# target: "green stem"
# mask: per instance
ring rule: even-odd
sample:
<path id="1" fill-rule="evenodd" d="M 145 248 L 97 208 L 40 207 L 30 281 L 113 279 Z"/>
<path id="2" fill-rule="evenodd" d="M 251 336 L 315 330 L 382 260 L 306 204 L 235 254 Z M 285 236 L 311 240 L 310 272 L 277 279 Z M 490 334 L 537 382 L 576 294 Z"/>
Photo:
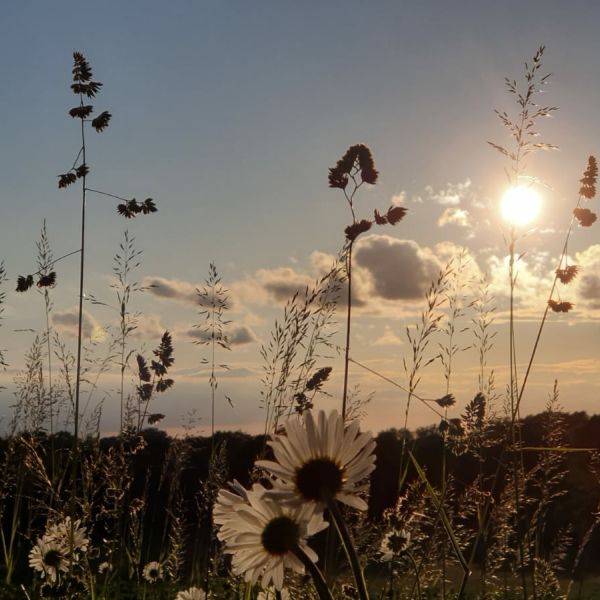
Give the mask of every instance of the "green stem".
<path id="1" fill-rule="evenodd" d="M 310 574 L 312 576 L 315 587 L 319 596 L 320 600 L 334 600 L 332 595 L 319 569 L 300 547 L 296 546 L 291 552 L 301 561 L 305 568 Z"/>
<path id="2" fill-rule="evenodd" d="M 361 566 L 352 540 L 339 506 L 334 498 L 327 498 L 325 500 L 343 544 L 347 556 L 354 574 L 360 600 L 369 600 L 369 597 L 363 571 Z"/>
<path id="3" fill-rule="evenodd" d="M 413 555 L 410 551 L 406 550 L 406 554 L 410 561 L 414 569 L 415 573 L 415 583 L 417 591 L 417 596 L 418 600 L 421 600 L 421 596 L 420 575 L 419 568 Z"/>

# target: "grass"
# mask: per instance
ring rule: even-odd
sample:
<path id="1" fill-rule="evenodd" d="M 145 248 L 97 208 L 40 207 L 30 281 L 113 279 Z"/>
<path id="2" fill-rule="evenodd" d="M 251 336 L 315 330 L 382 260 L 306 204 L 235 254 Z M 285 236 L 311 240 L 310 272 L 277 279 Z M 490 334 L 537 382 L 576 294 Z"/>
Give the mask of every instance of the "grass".
<path id="1" fill-rule="evenodd" d="M 552 514 L 568 490 L 569 452 L 591 454 L 588 448 L 569 448 L 556 382 L 544 413 L 539 446 L 524 446 L 522 403 L 549 312 L 566 313 L 573 305 L 559 295 L 577 275 L 577 265 L 568 264 L 568 247 L 575 225 L 592 226 L 596 216 L 582 204 L 596 195 L 596 159 L 589 158 L 547 301 L 542 307 L 539 330 L 524 373 L 518 373 L 515 298 L 523 238 L 513 226 L 506 241 L 509 258 L 509 376 L 504 394 L 499 392 L 487 358 L 495 342 L 494 320 L 495 302 L 486 280 L 469 281 L 466 250 L 443 267 L 426 293 L 420 319 L 406 327 L 407 350 L 397 382 L 352 359 L 351 332 L 356 307 L 353 292 L 353 253 L 360 237 L 377 228 L 394 226 L 410 216 L 404 207 L 393 206 L 368 218 L 358 218 L 356 202 L 365 186 L 379 181 L 373 154 L 365 144 L 355 144 L 329 170 L 329 186 L 340 192 L 350 211 L 351 223 L 344 227 L 341 251 L 327 273 L 288 301 L 261 353 L 264 362 L 261 405 L 265 413 L 265 435 L 243 459 L 247 485 L 258 481 L 277 487 L 277 476 L 267 481 L 264 471 L 252 467 L 254 457 L 271 458 L 266 436 L 284 435 L 287 420 L 305 417 L 328 391 L 332 357 L 337 350 L 344 358 L 340 410 L 345 432 L 352 431 L 371 398 L 352 393 L 350 366 L 366 369 L 405 394 L 395 456 L 385 457 L 396 471 L 388 483 L 392 498 L 381 520 L 339 505 L 336 494 L 318 489 L 327 508 L 329 531 L 314 540 L 322 559 L 314 565 L 296 540 L 274 552 L 277 557 L 291 553 L 304 562 L 314 586 L 301 574 L 285 578 L 293 598 L 467 598 L 518 598 L 538 600 L 576 599 L 600 596 L 600 584 L 591 577 L 582 587 L 594 534 L 600 523 L 597 507 L 589 507 L 585 531 L 552 528 Z M 215 432 L 215 412 L 221 351 L 230 350 L 226 315 L 230 300 L 214 263 L 197 297 L 202 321 L 196 328 L 199 343 L 209 350 L 201 363 L 210 369 L 211 437 L 207 446 L 188 436 L 173 442 L 150 428 L 165 417 L 154 409 L 156 397 L 175 385 L 169 373 L 176 360 L 171 335 L 165 331 L 151 353 L 134 339 L 140 315 L 130 305 L 143 288 L 135 281 L 142 254 L 127 230 L 115 258 L 112 282 L 118 326 L 103 357 L 83 336 L 87 197 L 94 193 L 118 200 L 117 211 L 126 220 L 158 211 L 151 197 L 141 202 L 89 187 L 89 130 L 105 131 L 112 117 L 106 110 L 92 119 L 93 106 L 88 104 L 101 90 L 84 55 L 74 53 L 72 89 L 79 103 L 68 114 L 79 121 L 80 146 L 70 169 L 58 177 L 61 189 L 80 183 L 81 213 L 80 246 L 55 260 L 44 221 L 37 246 L 37 271 L 17 278 L 17 291 L 23 294 L 35 286 L 41 295 L 44 326 L 35 336 L 15 384 L 16 400 L 2 459 L 3 478 L 0 482 L 1 597 L 130 598 L 174 598 L 188 586 L 201 586 L 218 598 L 259 598 L 260 590 L 232 571 L 225 525 L 217 536 L 214 513 L 223 510 L 223 488 L 240 465 L 230 460 L 231 447 Z M 516 101 L 517 115 L 496 111 L 513 145 L 492 144 L 508 161 L 507 173 L 514 186 L 531 179 L 524 168 L 527 155 L 555 147 L 537 139 L 537 122 L 557 109 L 536 102 L 549 77 L 541 74 L 543 46 L 526 66 L 523 81 L 506 79 L 507 90 Z M 52 326 L 53 289 L 58 283 L 54 265 L 76 254 L 79 258 L 77 338 L 74 352 Z M 415 437 L 409 434 L 412 406 L 419 401 L 440 419 L 434 439 L 439 475 L 423 467 Z M 455 360 L 470 346 L 478 357 L 477 393 L 459 416 L 452 417 Z M 93 402 L 104 374 L 116 368 L 119 374 L 120 428 L 112 442 L 101 439 L 103 402 Z M 438 369 L 439 393 L 434 399 L 421 396 L 422 374 Z M 407 541 L 393 550 L 391 562 L 382 561 L 382 544 L 390 534 Z M 600 485 L 600 469 L 596 452 L 585 471 L 591 485 Z M 345 302 L 344 344 L 336 346 L 337 310 Z M 241 518 L 253 508 L 241 496 L 234 502 L 247 503 L 230 519 Z M 470 477 L 454 468 L 461 459 L 472 465 Z M 151 452 L 154 443 L 166 446 L 162 463 Z M 5 264 L 0 262 L 0 286 L 7 283 Z M 6 296 L 0 290 L 0 326 Z M 110 307 L 110 303 L 91 297 L 92 304 Z M 157 562 L 156 582 L 147 572 Z M 6 366 L 6 351 L 0 351 L 0 367 Z M 367 487 L 356 495 L 368 499 Z M 263 534 L 261 551 L 269 551 Z M 325 452 L 318 461 L 332 460 Z"/>

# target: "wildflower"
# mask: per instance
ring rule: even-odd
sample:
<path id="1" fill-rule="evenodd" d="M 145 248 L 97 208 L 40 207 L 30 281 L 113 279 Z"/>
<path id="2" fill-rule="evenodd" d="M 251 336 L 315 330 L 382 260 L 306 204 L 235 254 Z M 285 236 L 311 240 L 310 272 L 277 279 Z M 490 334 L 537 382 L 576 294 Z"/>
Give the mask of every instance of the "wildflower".
<path id="1" fill-rule="evenodd" d="M 562 282 L 560 283 L 566 284 L 570 283 L 576 276 L 579 270 L 579 267 L 575 265 L 571 265 L 566 267 L 563 269 L 557 269 L 556 274 L 557 278 Z"/>
<path id="2" fill-rule="evenodd" d="M 94 129 L 99 133 L 103 131 L 107 127 L 111 118 L 111 113 L 107 111 L 103 111 L 102 113 L 92 120 L 91 124 Z"/>
<path id="3" fill-rule="evenodd" d="M 348 183 L 348 177 L 355 168 L 360 170 L 362 181 L 371 184 L 376 184 L 378 173 L 374 166 L 373 158 L 370 149 L 366 146 L 362 144 L 350 146 L 342 158 L 338 160 L 335 167 L 329 169 L 329 186 L 333 188 L 338 188 L 345 189 Z"/>
<path id="4" fill-rule="evenodd" d="M 227 529 L 231 525 L 235 530 L 236 526 L 236 516 L 238 509 L 248 503 L 247 490 L 236 480 L 228 483 L 229 489 L 223 488 L 219 491 L 216 503 L 213 509 L 213 521 L 223 529 Z M 255 486 L 254 490 L 257 494 L 260 489 L 265 489 L 260 486 Z"/>
<path id="5" fill-rule="evenodd" d="M 598 172 L 597 162 L 594 156 L 590 156 L 588 160 L 588 166 L 581 181 L 582 185 L 579 191 L 580 195 L 588 199 L 593 198 L 596 194 L 596 190 L 595 186 L 597 178 Z"/>
<path id="6" fill-rule="evenodd" d="M 365 232 L 369 230 L 372 226 L 372 222 L 368 220 L 363 219 L 350 225 L 345 228 L 345 234 L 346 238 L 350 241 L 354 241 L 360 234 Z"/>
<path id="7" fill-rule="evenodd" d="M 296 419 L 289 419 L 285 425 L 285 435 L 275 435 L 269 444 L 272 448 L 277 462 L 261 460 L 255 463 L 283 481 L 268 493 L 285 501 L 302 504 L 308 502 L 322 503 L 336 499 L 359 510 L 367 510 L 367 504 L 358 494 L 367 487 L 361 483 L 374 469 L 375 457 L 373 453 L 375 444 L 370 433 L 359 433 L 359 423 L 354 421 L 345 429 L 343 417 L 333 410 L 327 418 L 323 411 L 319 412 L 317 425 L 310 410 L 304 413 L 304 428 Z"/>
<path id="8" fill-rule="evenodd" d="M 384 537 L 380 546 L 381 559 L 386 562 L 391 561 L 394 557 L 399 555 L 406 551 L 410 542 L 410 533 L 403 529 L 399 530 L 391 529 Z"/>
<path id="9" fill-rule="evenodd" d="M 46 532 L 47 537 L 56 541 L 65 546 L 70 554 L 72 550 L 73 559 L 77 560 L 80 552 L 86 553 L 88 549 L 89 539 L 86 537 L 87 533 L 85 526 L 81 526 L 81 520 L 78 519 L 71 524 L 71 517 L 66 517 L 63 522 L 49 526 Z"/>
<path id="10" fill-rule="evenodd" d="M 163 578 L 163 574 L 162 565 L 156 561 L 151 561 L 145 565 L 143 571 L 143 575 L 144 579 L 150 583 L 155 583 Z"/>
<path id="11" fill-rule="evenodd" d="M 320 390 L 322 385 L 328 378 L 332 370 L 332 367 L 324 367 L 317 370 L 307 382 L 306 385 L 306 390 L 311 391 L 316 390 Z"/>
<path id="12" fill-rule="evenodd" d="M 370 149 L 366 146 L 360 143 L 357 147 L 357 156 L 359 167 L 361 171 L 361 177 L 364 182 L 374 185 L 376 183 L 378 176 L 378 172 L 375 168 L 374 161 Z"/>
<path id="13" fill-rule="evenodd" d="M 206 600 L 207 596 L 206 592 L 202 589 L 197 587 L 190 587 L 189 589 L 179 592 L 175 598 L 175 600 Z"/>
<path id="14" fill-rule="evenodd" d="M 398 206 L 393 206 L 388 209 L 387 215 L 387 221 L 392 225 L 394 225 L 404 218 L 407 212 L 408 212 L 406 208 Z"/>
<path id="15" fill-rule="evenodd" d="M 303 572 L 303 564 L 295 555 L 302 552 L 313 562 L 318 561 L 318 556 L 306 543 L 307 538 L 326 528 L 328 524 L 322 519 L 322 514 L 315 512 L 314 505 L 307 503 L 297 506 L 284 505 L 266 494 L 266 490 L 256 483 L 251 490 L 245 492 L 246 498 L 239 494 L 234 494 L 226 490 L 221 490 L 217 499 L 214 516 L 215 523 L 220 526 L 217 536 L 224 544 L 224 552 L 232 555 L 233 572 L 237 575 L 243 575 L 245 580 L 254 584 L 261 578 L 261 586 L 267 588 L 272 582 L 276 589 L 281 590 L 283 586 L 284 568 L 289 568 L 297 572 Z"/>
<path id="16" fill-rule="evenodd" d="M 440 407 L 445 408 L 453 406 L 456 402 L 456 401 L 455 397 L 451 394 L 447 394 L 440 398 L 435 400 L 435 401 Z"/>
<path id="17" fill-rule="evenodd" d="M 112 570 L 111 567 L 110 563 L 106 561 L 104 561 L 98 565 L 98 574 L 102 574 L 106 572 L 110 572 Z"/>
<path id="18" fill-rule="evenodd" d="M 572 211 L 574 215 L 579 222 L 580 226 L 584 227 L 588 227 L 592 225 L 597 219 L 597 215 L 589 209 L 585 208 L 576 208 Z"/>
<path id="19" fill-rule="evenodd" d="M 38 280 L 37 285 L 39 288 L 46 287 L 54 287 L 56 284 L 56 272 L 53 271 L 45 275 L 41 275 Z"/>
<path id="20" fill-rule="evenodd" d="M 573 304 L 570 302 L 558 302 L 552 299 L 547 302 L 553 312 L 562 312 L 566 313 L 573 308 Z"/>
<path id="21" fill-rule="evenodd" d="M 22 292 L 26 291 L 33 286 L 34 280 L 33 275 L 29 275 L 25 276 L 18 276 L 17 283 L 16 292 Z"/>
<path id="22" fill-rule="evenodd" d="M 69 569 L 69 562 L 67 558 L 68 550 L 64 543 L 54 538 L 45 535 L 39 538 L 29 554 L 29 566 L 35 570 L 40 572 L 42 578 L 47 578 L 52 584 L 56 583 L 60 573 L 66 573 Z"/>
<path id="23" fill-rule="evenodd" d="M 374 220 L 376 224 L 380 225 L 384 225 L 388 223 L 388 220 L 386 215 L 381 215 L 377 209 L 375 209 L 374 212 Z"/>

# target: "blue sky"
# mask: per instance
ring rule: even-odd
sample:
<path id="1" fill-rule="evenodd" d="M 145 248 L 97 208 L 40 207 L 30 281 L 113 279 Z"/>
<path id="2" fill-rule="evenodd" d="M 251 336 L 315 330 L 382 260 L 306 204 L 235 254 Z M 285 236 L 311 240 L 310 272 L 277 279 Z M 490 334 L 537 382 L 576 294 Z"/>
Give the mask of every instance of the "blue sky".
<path id="1" fill-rule="evenodd" d="M 89 137 L 90 186 L 127 197 L 156 198 L 159 214 L 127 223 L 115 213 L 111 199 L 90 197 L 87 292 L 107 296 L 112 257 L 127 226 L 144 252 L 140 278 L 159 278 L 192 288 L 203 280 L 212 259 L 237 297 L 235 320 L 251 330 L 257 342 L 238 347 L 228 361 L 260 373 L 255 344 L 265 340 L 280 305 L 272 298 L 251 302 L 275 278 L 293 280 L 316 276 L 314 250 L 331 256 L 339 250 L 349 215 L 340 194 L 327 188 L 327 171 L 350 144 L 361 142 L 372 147 L 381 182 L 361 195 L 359 209 L 365 217 L 402 199 L 410 211 L 405 223 L 386 233 L 398 240 L 414 240 L 423 256 L 441 257 L 440 243 L 466 244 L 482 272 L 500 264 L 504 250 L 495 207 L 505 185 L 502 159 L 486 145 L 486 140 L 507 140 L 492 108 L 512 108 L 503 86 L 504 75 L 517 76 L 540 44 L 546 44 L 545 67 L 553 73 L 546 97 L 561 110 L 541 127 L 546 140 L 560 146 L 560 152 L 535 156 L 530 163 L 531 172 L 549 183 L 539 229 L 558 233 L 534 236 L 526 242 L 530 300 L 523 300 L 523 318 L 530 318 L 551 268 L 587 156 L 598 151 L 600 128 L 597 112 L 600 96 L 600 40 L 596 32 L 600 8 L 594 2 L 238 2 L 23 2 L 4 7 L 0 29 L 0 70 L 5 82 L 0 93 L 2 144 L 0 148 L 0 253 L 11 276 L 29 271 L 35 258 L 35 240 L 44 216 L 56 256 L 76 249 L 79 215 L 78 192 L 56 189 L 56 175 L 69 168 L 78 149 L 77 125 L 66 113 L 75 101 L 69 89 L 72 51 L 83 51 L 104 87 L 94 103 L 98 110 L 110 110 L 114 117 L 107 132 Z M 357 320 L 358 347 L 385 372 L 401 380 L 402 334 L 420 310 L 416 301 L 390 317 L 390 307 L 361 316 Z M 548 343 L 542 361 L 598 360 L 598 308 L 589 297 L 576 321 L 551 324 L 548 340 L 568 340 L 568 347 Z M 39 298 L 9 295 L 2 331 L 13 370 L 31 339 L 12 330 L 40 326 Z M 194 306 L 145 294 L 138 306 L 156 326 L 183 331 L 194 317 Z M 489 223 L 474 216 L 468 227 L 437 225 L 444 209 L 443 194 L 459 189 L 461 208 L 485 204 Z M 250 425 L 260 420 L 255 398 L 245 398 L 249 383 L 231 383 L 242 411 L 221 414 L 223 425 Z M 76 303 L 76 259 L 60 264 L 55 311 L 66 311 Z M 585 253 L 590 277 L 600 268 L 598 230 L 577 231 L 570 249 Z M 362 390 L 378 389 L 370 410 L 370 424 L 379 429 L 392 394 L 366 378 Z M 599 384 L 593 363 L 583 382 L 585 409 L 592 410 Z M 172 393 L 180 414 L 197 400 L 193 380 Z M 182 368 L 192 369 L 201 351 L 182 335 L 179 353 Z M 553 368 L 548 367 L 532 400 L 532 410 L 540 409 Z M 383 339 L 389 329 L 399 339 L 397 345 L 370 347 L 370 340 Z M 533 332 L 524 324 L 523 354 Z M 110 317 L 100 312 L 93 316 L 102 325 Z M 178 416 L 170 415 L 166 425 L 176 428 Z M 429 422 L 426 415 L 415 416 L 415 425 Z M 206 421 L 206 405 L 199 399 L 199 411 Z M 501 370 L 502 346 L 499 340 L 497 363 Z M 464 357 L 466 374 L 473 359 Z M 464 397 L 471 392 L 465 375 Z M 10 389 L 2 403 L 10 404 Z"/>

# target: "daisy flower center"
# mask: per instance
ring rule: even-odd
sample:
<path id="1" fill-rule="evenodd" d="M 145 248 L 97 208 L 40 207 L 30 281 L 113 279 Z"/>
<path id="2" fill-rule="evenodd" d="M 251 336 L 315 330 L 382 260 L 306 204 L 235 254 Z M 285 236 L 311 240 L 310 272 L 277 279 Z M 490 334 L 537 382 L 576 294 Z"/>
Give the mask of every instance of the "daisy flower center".
<path id="1" fill-rule="evenodd" d="M 261 536 L 262 545 L 267 552 L 274 555 L 282 555 L 292 550 L 298 545 L 300 538 L 298 525 L 288 517 L 283 516 L 272 519 L 265 527 Z"/>
<path id="2" fill-rule="evenodd" d="M 45 553 L 44 558 L 44 563 L 49 567 L 57 569 L 61 564 L 63 558 L 61 553 L 57 550 L 52 549 Z"/>
<path id="3" fill-rule="evenodd" d="M 300 468 L 296 472 L 296 486 L 301 495 L 308 500 L 319 501 L 323 501 L 329 498 L 334 498 L 341 489 L 344 481 L 344 470 L 335 462 L 331 458 L 316 458 L 308 461 Z"/>

